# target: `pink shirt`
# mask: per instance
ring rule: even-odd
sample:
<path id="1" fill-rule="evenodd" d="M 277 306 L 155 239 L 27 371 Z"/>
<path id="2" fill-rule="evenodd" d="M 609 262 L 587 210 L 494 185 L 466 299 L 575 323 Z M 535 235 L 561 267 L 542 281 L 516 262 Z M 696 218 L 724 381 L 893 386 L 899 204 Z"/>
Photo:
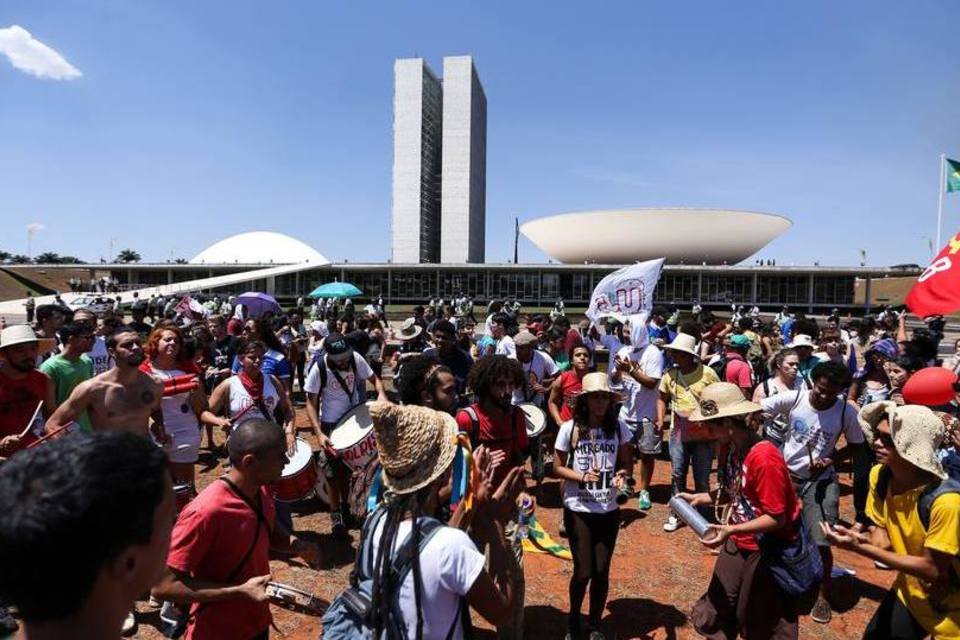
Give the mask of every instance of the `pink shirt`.
<path id="1" fill-rule="evenodd" d="M 725 373 L 725 381 L 736 385 L 746 392 L 751 389 L 753 385 L 752 376 L 752 371 L 750 366 L 739 353 L 727 351 L 725 355 L 727 362 Z"/>

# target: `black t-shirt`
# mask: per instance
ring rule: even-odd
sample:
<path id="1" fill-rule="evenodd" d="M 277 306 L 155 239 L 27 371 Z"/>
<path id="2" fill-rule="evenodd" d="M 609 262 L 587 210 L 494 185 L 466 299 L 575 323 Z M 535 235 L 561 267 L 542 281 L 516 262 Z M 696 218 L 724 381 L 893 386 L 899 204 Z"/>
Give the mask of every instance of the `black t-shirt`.
<path id="1" fill-rule="evenodd" d="M 209 362 L 211 367 L 219 370 L 226 369 L 230 369 L 237 352 L 238 343 L 239 341 L 237 337 L 228 335 L 222 340 L 212 342 L 209 348 Z"/>
<path id="2" fill-rule="evenodd" d="M 473 363 L 471 356 L 460 349 L 456 349 L 454 353 L 448 358 L 444 358 L 436 347 L 432 347 L 422 352 L 426 356 L 433 356 L 445 366 L 449 368 L 455 377 L 457 382 L 458 393 L 464 393 L 466 390 L 466 380 Z"/>
<path id="3" fill-rule="evenodd" d="M 348 344 L 353 348 L 354 352 L 366 357 L 371 343 L 371 338 L 364 330 L 356 330 L 348 333 L 344 337 Z"/>

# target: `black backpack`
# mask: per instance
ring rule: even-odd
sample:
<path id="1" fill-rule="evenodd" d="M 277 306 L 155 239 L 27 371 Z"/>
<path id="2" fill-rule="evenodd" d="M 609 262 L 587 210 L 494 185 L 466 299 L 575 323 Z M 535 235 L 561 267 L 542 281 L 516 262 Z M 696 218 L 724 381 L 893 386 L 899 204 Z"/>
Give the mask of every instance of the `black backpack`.
<path id="1" fill-rule="evenodd" d="M 726 371 L 729 360 L 725 354 L 720 356 L 716 361 L 708 366 L 715 371 L 721 382 L 726 382 Z"/>

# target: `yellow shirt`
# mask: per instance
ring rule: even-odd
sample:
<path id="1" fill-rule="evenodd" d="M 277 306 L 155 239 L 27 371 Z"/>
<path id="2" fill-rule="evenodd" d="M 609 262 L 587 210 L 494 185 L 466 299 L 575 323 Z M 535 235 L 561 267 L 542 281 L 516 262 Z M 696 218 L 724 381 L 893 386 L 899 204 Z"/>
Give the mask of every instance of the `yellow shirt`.
<path id="1" fill-rule="evenodd" d="M 929 530 L 925 532 L 917 510 L 917 502 L 924 487 L 920 487 L 898 495 L 888 494 L 882 501 L 877 498 L 875 489 L 881 465 L 875 465 L 870 474 L 870 490 L 866 507 L 867 515 L 879 526 L 885 529 L 891 542 L 892 550 L 900 555 L 922 556 L 926 548 L 954 556 L 960 553 L 960 494 L 944 494 L 934 502 L 931 513 Z M 898 596 L 914 617 L 934 638 L 960 638 L 960 588 L 953 584 L 945 596 L 938 612 L 931 604 L 928 584 L 918 578 L 900 573 L 894 584 Z M 953 564 L 954 569 L 960 576 L 960 561 L 954 557 Z"/>
<path id="2" fill-rule="evenodd" d="M 661 379 L 659 386 L 659 391 L 670 396 L 672 401 L 672 409 L 679 415 L 683 417 L 689 416 L 699 405 L 699 399 L 705 387 L 712 383 L 719 382 L 719 378 L 713 369 L 701 364 L 692 372 L 688 374 L 682 374 L 677 366 L 671 367 Z"/>

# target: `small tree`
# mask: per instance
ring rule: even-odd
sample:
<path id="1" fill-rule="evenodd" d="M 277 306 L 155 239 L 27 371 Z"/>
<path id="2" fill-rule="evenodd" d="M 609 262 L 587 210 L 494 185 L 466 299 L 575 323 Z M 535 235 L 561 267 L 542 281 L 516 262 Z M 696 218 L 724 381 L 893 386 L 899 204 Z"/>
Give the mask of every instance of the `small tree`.
<path id="1" fill-rule="evenodd" d="M 45 252 L 35 256 L 34 261 L 37 264 L 55 264 L 60 263 L 61 259 L 58 253 L 52 252 Z"/>
<path id="2" fill-rule="evenodd" d="M 129 249 L 124 249 L 117 255 L 116 262 L 120 263 L 124 263 L 139 262 L 141 259 L 141 255 L 137 252 L 133 250 Z"/>
<path id="3" fill-rule="evenodd" d="M 188 260 L 187 260 L 183 258 L 178 258 L 175 260 L 175 264 L 188 264 Z"/>
<path id="4" fill-rule="evenodd" d="M 22 254 L 17 254 L 10 257 L 9 261 L 14 264 L 29 264 L 33 261 L 30 257 Z"/>

